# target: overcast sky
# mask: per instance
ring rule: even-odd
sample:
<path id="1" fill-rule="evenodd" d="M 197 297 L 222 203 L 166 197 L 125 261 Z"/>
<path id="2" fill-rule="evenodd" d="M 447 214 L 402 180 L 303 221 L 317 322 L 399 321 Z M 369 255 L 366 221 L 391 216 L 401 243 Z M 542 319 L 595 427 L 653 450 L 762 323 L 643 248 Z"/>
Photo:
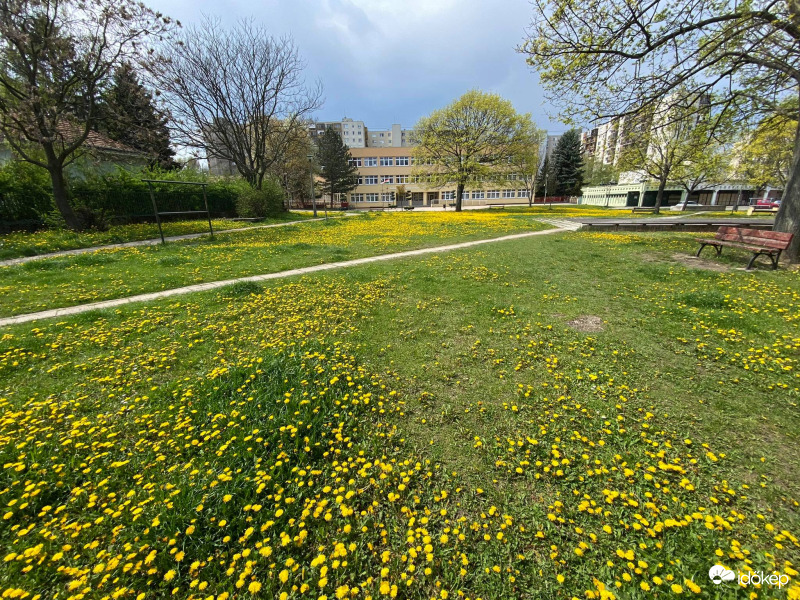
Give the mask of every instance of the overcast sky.
<path id="1" fill-rule="evenodd" d="M 497 93 L 512 101 L 518 112 L 530 112 L 538 126 L 559 134 L 567 128 L 554 117 L 548 117 L 536 75 L 514 49 L 522 40 L 531 15 L 531 7 L 526 0 L 256 0 L 149 0 L 150 6 L 186 24 L 198 22 L 204 13 L 230 23 L 244 17 L 253 16 L 268 27 L 275 36 L 291 34 L 308 66 L 308 78 L 321 80 L 324 90 L 325 104 L 317 115 L 319 120 L 337 120 L 345 116 L 364 121 L 369 129 L 386 129 L 396 122 L 410 129 L 420 117 L 444 106 L 468 90 L 474 88 Z"/>

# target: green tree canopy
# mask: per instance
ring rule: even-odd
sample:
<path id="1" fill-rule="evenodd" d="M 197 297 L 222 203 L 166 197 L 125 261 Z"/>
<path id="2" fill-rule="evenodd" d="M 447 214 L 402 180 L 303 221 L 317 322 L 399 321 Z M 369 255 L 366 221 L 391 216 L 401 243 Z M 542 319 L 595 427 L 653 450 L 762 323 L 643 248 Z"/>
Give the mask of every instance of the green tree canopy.
<path id="1" fill-rule="evenodd" d="M 511 103 L 498 95 L 471 90 L 451 104 L 424 117 L 416 125 L 411 138 L 414 142 L 415 174 L 428 178 L 436 185 L 454 184 L 456 188 L 456 210 L 460 211 L 462 207 L 462 197 L 465 187 L 480 187 L 482 180 L 494 180 L 507 177 L 512 169 L 512 158 L 532 135 L 532 124 L 529 115 L 519 115 Z"/>
<path id="2" fill-rule="evenodd" d="M 358 168 L 351 162 L 352 157 L 347 147 L 343 142 L 339 133 L 332 129 L 327 129 L 318 141 L 318 162 L 321 168 L 320 175 L 324 182 L 323 188 L 324 192 L 331 195 L 331 202 L 335 193 L 346 193 L 358 186 L 357 179 Z"/>
<path id="3" fill-rule="evenodd" d="M 798 121 L 798 105 L 786 105 L 786 98 L 797 98 L 800 91 L 800 2 L 796 0 L 712 0 L 704 3 L 693 0 L 654 0 L 646 2 L 623 0 L 534 0 L 533 19 L 527 36 L 519 49 L 538 73 L 548 99 L 560 108 L 562 117 L 595 122 L 638 113 L 643 110 L 658 111 L 662 99 L 677 92 L 695 99 L 710 96 L 718 109 L 731 112 L 738 119 L 749 119 L 767 114 L 780 114 Z M 800 250 L 800 136 L 794 135 L 792 165 L 774 229 L 796 234 L 787 256 L 796 261 Z"/>
<path id="4" fill-rule="evenodd" d="M 786 185 L 792 165 L 792 145 L 798 126 L 798 121 L 789 119 L 774 118 L 764 120 L 743 138 L 740 144 L 737 158 L 739 174 L 750 183 L 760 189 L 767 186 L 782 187 Z"/>
<path id="5" fill-rule="evenodd" d="M 153 47 L 147 41 L 169 35 L 174 26 L 169 19 L 134 0 L 94 0 L 87 2 L 76 0 L 0 0 L 0 132 L 18 157 L 49 171 L 55 204 L 70 227 L 77 229 L 83 227 L 69 200 L 64 168 L 82 155 L 90 131 L 95 128 L 100 115 L 99 104 L 101 91 L 109 84 L 114 69 L 125 60 L 155 63 L 158 55 L 147 51 Z"/>
<path id="6" fill-rule="evenodd" d="M 126 62 L 115 69 L 111 86 L 102 96 L 99 121 L 97 128 L 111 139 L 125 144 L 150 156 L 150 166 L 168 170 L 178 167 L 174 160 L 175 152 L 171 149 L 167 114 L 156 106 L 151 95 L 139 80 L 132 65 Z"/>
<path id="7" fill-rule="evenodd" d="M 542 146 L 546 138 L 546 132 L 536 127 L 528 114 L 522 117 L 530 122 L 525 124 L 525 133 L 520 136 L 520 141 L 511 157 L 511 175 L 517 183 L 523 183 L 528 193 L 529 205 L 533 203 L 537 187 L 537 177 L 542 161 Z"/>
<path id="8" fill-rule="evenodd" d="M 581 188 L 583 181 L 583 172 L 584 166 L 581 140 L 579 129 L 570 129 L 560 137 L 553 152 L 553 170 L 555 181 L 554 191 L 556 196 L 575 196 L 580 195 Z"/>

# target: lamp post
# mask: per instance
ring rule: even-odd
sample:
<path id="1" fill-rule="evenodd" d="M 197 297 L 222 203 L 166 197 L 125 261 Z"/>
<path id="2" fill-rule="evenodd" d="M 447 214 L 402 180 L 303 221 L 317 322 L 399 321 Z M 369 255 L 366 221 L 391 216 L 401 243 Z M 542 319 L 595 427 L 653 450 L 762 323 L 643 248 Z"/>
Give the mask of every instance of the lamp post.
<path id="1" fill-rule="evenodd" d="M 313 210 L 313 214 L 314 218 L 317 218 L 317 212 L 316 199 L 314 189 L 314 184 L 313 161 L 313 154 L 308 154 L 307 157 L 309 161 L 310 168 L 311 186 L 311 190 Z"/>
<path id="2" fill-rule="evenodd" d="M 544 187 L 544 195 L 543 202 L 546 202 L 548 198 L 547 193 L 548 175 L 547 171 L 545 174 Z M 549 203 L 550 204 L 549 208 L 551 209 L 553 204 Z"/>

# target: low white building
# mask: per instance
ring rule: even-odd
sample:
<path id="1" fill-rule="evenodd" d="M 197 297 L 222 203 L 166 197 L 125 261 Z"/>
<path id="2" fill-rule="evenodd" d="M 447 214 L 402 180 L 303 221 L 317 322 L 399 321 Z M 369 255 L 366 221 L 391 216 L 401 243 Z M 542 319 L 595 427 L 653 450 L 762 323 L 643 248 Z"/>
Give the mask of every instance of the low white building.
<path id="1" fill-rule="evenodd" d="M 690 193 L 678 182 L 669 182 L 664 191 L 662 206 L 666 207 L 685 201 L 695 202 L 705 206 L 719 206 L 721 211 L 731 206 L 745 206 L 751 204 L 758 198 L 780 198 L 782 190 L 767 188 L 763 190 L 756 190 L 749 184 L 742 182 L 730 182 L 713 185 L 707 185 L 701 190 L 697 190 Z M 655 206 L 659 182 L 653 181 L 624 182 L 622 176 L 620 184 L 586 187 L 582 188 L 582 195 L 579 199 L 579 204 L 609 207 L 646 207 Z"/>

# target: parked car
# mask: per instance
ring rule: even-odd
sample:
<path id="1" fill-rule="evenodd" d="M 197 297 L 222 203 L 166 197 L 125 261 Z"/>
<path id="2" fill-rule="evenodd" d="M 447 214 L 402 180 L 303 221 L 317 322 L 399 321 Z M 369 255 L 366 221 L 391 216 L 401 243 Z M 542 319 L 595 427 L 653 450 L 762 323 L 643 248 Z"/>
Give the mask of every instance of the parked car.
<path id="1" fill-rule="evenodd" d="M 772 198 L 759 198 L 755 205 L 761 208 L 779 208 L 781 204 L 781 200 L 776 200 Z"/>
<path id="2" fill-rule="evenodd" d="M 680 202 L 670 207 L 671 210 L 682 210 L 694 208 L 701 206 L 698 202 L 694 201 L 690 201 L 686 201 Z"/>

